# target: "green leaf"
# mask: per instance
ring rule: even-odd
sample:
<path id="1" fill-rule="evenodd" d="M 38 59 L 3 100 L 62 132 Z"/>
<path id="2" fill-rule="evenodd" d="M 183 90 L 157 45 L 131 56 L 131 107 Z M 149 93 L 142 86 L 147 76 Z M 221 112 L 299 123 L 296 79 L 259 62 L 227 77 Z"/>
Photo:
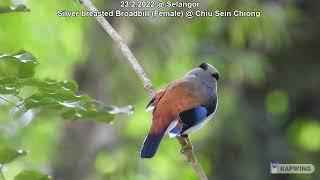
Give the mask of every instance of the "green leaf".
<path id="1" fill-rule="evenodd" d="M 17 78 L 13 77 L 1 77 L 0 80 L 0 84 L 16 84 L 18 82 Z M 0 56 L 1 58 L 1 54 Z"/>
<path id="2" fill-rule="evenodd" d="M 13 54 L 13 56 L 24 62 L 31 62 L 37 64 L 38 64 L 38 63 L 35 57 L 30 53 L 24 50 L 19 50 L 19 51 Z"/>
<path id="3" fill-rule="evenodd" d="M 67 90 L 63 90 L 47 89 L 41 89 L 28 98 L 26 100 L 26 108 L 29 109 L 41 106 L 45 106 L 51 104 L 57 104 L 66 103 L 65 105 L 65 106 L 69 105 L 67 103 L 72 103 L 82 101 L 80 102 L 85 102 L 91 100 L 90 96 L 84 95 L 77 95 Z"/>
<path id="4" fill-rule="evenodd" d="M 37 87 L 29 86 L 22 86 L 24 87 L 20 88 L 19 92 L 19 96 L 24 99 L 25 99 L 31 96 L 35 93 L 36 93 L 38 89 Z"/>
<path id="5" fill-rule="evenodd" d="M 24 104 L 27 110 L 40 107 L 51 105 L 55 105 L 56 101 L 54 98 L 48 97 L 44 97 L 40 99 L 35 99 L 29 98 L 25 100 Z"/>
<path id="6" fill-rule="evenodd" d="M 0 146 L 0 164 L 6 164 L 11 162 L 15 160 L 17 158 L 25 155 L 28 153 L 24 150 L 20 150 L 22 149 L 16 150 L 8 147 Z"/>
<path id="7" fill-rule="evenodd" d="M 84 110 L 84 107 L 82 107 L 80 102 L 56 102 L 59 104 L 67 108 L 75 108 L 79 109 L 83 108 Z"/>
<path id="8" fill-rule="evenodd" d="M 66 90 L 76 91 L 78 90 L 78 86 L 76 82 L 74 81 L 69 81 L 65 80 L 61 82 L 60 83 L 62 88 Z"/>
<path id="9" fill-rule="evenodd" d="M 31 53 L 22 50 L 12 55 L 4 54 L 0 55 L 0 76 L 5 77 L 12 77 L 25 78 L 32 77 L 34 74 L 35 67 L 39 64 L 38 63 Z"/>
<path id="10" fill-rule="evenodd" d="M 0 84 L 0 94 L 17 94 L 18 92 L 18 91 L 15 87 L 5 86 Z"/>
<path id="11" fill-rule="evenodd" d="M 30 10 L 26 5 L 20 4 L 19 5 L 13 6 L 0 6 L 0 14 L 3 13 L 19 12 L 29 12 Z"/>
<path id="12" fill-rule="evenodd" d="M 48 180 L 52 179 L 51 177 L 38 171 L 30 170 L 26 170 L 21 172 L 16 176 L 15 176 L 14 180 Z"/>

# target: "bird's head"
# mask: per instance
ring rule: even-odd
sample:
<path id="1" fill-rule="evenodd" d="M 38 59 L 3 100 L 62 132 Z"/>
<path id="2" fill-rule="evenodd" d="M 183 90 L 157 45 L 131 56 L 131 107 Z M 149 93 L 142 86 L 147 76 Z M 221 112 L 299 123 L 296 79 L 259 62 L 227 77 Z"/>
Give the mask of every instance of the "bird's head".
<path id="1" fill-rule="evenodd" d="M 211 65 L 207 63 L 203 63 L 198 66 L 198 67 L 193 69 L 186 74 L 187 75 L 193 75 L 197 76 L 202 79 L 205 79 L 209 81 L 218 81 L 219 79 L 219 73 L 217 69 Z"/>

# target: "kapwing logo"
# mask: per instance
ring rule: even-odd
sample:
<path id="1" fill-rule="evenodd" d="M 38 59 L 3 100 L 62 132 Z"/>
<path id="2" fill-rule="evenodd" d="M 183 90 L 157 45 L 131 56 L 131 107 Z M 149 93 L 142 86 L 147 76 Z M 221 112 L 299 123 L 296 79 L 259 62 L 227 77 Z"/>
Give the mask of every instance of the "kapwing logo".
<path id="1" fill-rule="evenodd" d="M 270 173 L 273 174 L 309 174 L 314 172 L 315 168 L 313 164 L 286 164 L 274 163 L 270 162 Z"/>
<path id="2" fill-rule="evenodd" d="M 273 174 L 277 174 L 278 173 L 278 169 L 279 163 L 272 163 L 271 161 L 270 166 L 270 173 Z"/>

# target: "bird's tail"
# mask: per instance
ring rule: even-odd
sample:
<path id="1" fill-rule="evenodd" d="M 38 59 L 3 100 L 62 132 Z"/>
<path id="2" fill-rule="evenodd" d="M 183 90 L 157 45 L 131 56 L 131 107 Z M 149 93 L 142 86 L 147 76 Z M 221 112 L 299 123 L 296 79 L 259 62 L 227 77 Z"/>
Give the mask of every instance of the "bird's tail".
<path id="1" fill-rule="evenodd" d="M 157 134 L 149 133 L 145 139 L 143 146 L 140 153 L 141 158 L 151 158 L 155 155 L 162 138 L 164 134 L 164 133 Z"/>

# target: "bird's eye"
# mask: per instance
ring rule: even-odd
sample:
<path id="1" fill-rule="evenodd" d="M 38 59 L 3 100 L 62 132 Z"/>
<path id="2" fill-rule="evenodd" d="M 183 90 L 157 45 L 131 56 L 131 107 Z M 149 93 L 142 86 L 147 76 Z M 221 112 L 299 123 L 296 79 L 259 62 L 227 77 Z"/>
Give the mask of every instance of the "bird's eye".
<path id="1" fill-rule="evenodd" d="M 219 74 L 215 73 L 211 75 L 213 77 L 217 80 L 219 80 Z"/>

